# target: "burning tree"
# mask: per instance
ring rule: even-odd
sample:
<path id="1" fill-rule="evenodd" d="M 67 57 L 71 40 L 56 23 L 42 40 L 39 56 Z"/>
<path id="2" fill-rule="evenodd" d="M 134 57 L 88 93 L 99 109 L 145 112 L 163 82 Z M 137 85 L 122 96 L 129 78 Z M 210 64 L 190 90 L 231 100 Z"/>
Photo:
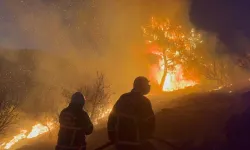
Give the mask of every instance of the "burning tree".
<path id="1" fill-rule="evenodd" d="M 164 20 L 158 20 L 152 17 L 150 26 L 143 27 L 143 32 L 146 39 L 147 44 L 149 44 L 153 47 L 150 52 L 160 57 L 159 65 L 162 71 L 161 77 L 158 81 L 160 85 L 163 90 L 170 90 L 182 88 L 188 86 L 194 85 L 196 83 L 193 81 L 184 81 L 182 65 L 190 60 L 194 59 L 195 55 L 193 49 L 195 49 L 197 43 L 201 42 L 201 35 L 195 32 L 194 28 L 189 32 L 184 31 L 181 26 L 176 26 L 172 25 L 168 19 Z M 175 80 L 179 82 L 178 87 L 171 85 L 171 80 Z M 173 77 L 178 73 L 178 79 Z"/>

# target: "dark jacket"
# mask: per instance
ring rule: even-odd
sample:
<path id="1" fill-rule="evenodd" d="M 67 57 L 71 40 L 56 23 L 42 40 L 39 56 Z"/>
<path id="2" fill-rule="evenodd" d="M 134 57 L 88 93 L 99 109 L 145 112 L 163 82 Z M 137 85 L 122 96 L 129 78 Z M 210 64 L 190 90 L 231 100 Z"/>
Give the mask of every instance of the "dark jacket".
<path id="1" fill-rule="evenodd" d="M 88 115 L 82 108 L 84 106 L 74 104 L 70 104 L 68 107 L 63 110 L 60 114 L 59 120 L 60 124 L 60 128 L 58 136 L 57 148 L 58 150 L 65 149 L 76 149 L 78 150 L 82 148 L 86 147 L 86 145 L 85 136 L 91 134 L 93 130 L 93 125 Z"/>
<path id="2" fill-rule="evenodd" d="M 124 94 L 121 96 L 114 106 L 108 120 L 108 131 L 109 139 L 119 145 L 119 144 L 132 145 L 140 144 L 141 142 L 145 141 L 150 138 L 151 138 L 154 131 L 155 125 L 155 118 L 150 101 L 149 100 L 149 99 L 137 92 L 132 92 Z"/>

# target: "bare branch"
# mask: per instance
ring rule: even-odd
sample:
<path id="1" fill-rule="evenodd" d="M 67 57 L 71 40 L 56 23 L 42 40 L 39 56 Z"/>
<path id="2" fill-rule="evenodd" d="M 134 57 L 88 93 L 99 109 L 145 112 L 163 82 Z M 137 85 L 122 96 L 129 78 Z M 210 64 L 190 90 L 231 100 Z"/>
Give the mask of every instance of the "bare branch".
<path id="1" fill-rule="evenodd" d="M 18 98 L 14 99 L 10 99 L 4 98 L 6 99 L 1 99 L 0 102 L 0 134 L 4 134 L 6 130 L 9 126 L 13 125 L 17 119 L 18 115 L 17 109 L 19 105 L 19 100 Z"/>

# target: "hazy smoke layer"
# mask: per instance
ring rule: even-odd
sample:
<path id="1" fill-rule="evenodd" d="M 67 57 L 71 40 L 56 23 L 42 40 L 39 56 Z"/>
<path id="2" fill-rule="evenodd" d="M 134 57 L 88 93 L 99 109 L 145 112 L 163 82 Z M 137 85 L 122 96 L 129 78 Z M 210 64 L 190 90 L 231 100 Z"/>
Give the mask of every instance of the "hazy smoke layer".
<path id="1" fill-rule="evenodd" d="M 62 99 L 61 88 L 75 89 L 95 77 L 95 71 L 102 71 L 106 76 L 108 81 L 112 86 L 113 92 L 119 94 L 130 91 L 134 77 L 141 75 L 148 76 L 148 61 L 146 56 L 144 42 L 142 34 L 141 27 L 148 23 L 151 16 L 163 17 L 167 17 L 175 22 L 189 26 L 188 15 L 188 0 L 120 0 L 118 1 L 110 0 L 19 0 L 0 0 L 0 47 L 14 50 L 12 51 L 8 50 L 0 55 L 17 66 L 22 60 L 29 64 L 33 64 L 34 67 L 30 76 L 34 84 L 28 91 L 27 98 L 30 104 L 36 105 L 41 99 L 45 100 L 44 105 L 58 104 L 55 101 Z M 31 49 L 26 51 L 30 55 L 24 54 L 20 54 L 21 49 Z"/>

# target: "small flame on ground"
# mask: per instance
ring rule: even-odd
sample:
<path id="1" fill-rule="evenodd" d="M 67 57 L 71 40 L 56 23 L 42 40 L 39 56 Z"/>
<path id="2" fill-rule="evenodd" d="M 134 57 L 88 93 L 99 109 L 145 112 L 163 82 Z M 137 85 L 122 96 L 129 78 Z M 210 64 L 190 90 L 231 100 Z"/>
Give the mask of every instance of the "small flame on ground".
<path id="1" fill-rule="evenodd" d="M 21 133 L 15 136 L 7 143 L 5 143 L 1 144 L 0 148 L 3 147 L 5 148 L 3 149 L 9 149 L 15 144 L 21 140 L 24 139 L 29 139 L 34 138 L 40 135 L 45 133 L 54 128 L 54 123 L 52 122 L 48 122 L 47 125 L 43 125 L 39 123 L 33 126 L 31 131 L 27 134 L 28 131 L 26 130 L 21 130 Z"/>
<path id="2" fill-rule="evenodd" d="M 23 139 L 27 137 L 26 136 L 27 130 L 22 130 L 21 133 L 13 137 L 13 139 L 9 142 L 4 145 L 4 149 L 8 149 L 12 147 L 14 144 Z"/>
<path id="3" fill-rule="evenodd" d="M 54 122 L 50 121 L 52 122 L 47 122 L 47 124 L 45 125 L 40 124 L 42 123 L 35 124 L 37 125 L 32 126 L 32 130 L 28 133 L 28 131 L 26 130 L 21 130 L 21 133 L 15 136 L 7 143 L 5 142 L 0 145 L 0 149 L 4 148 L 5 149 L 9 149 L 15 144 L 21 140 L 26 139 L 31 139 L 43 134 L 55 128 Z M 98 122 L 99 120 L 104 118 L 105 117 L 110 113 L 112 109 L 107 109 L 97 117 L 97 118 L 94 122 L 95 125 L 99 123 Z"/>
<path id="4" fill-rule="evenodd" d="M 53 126 L 50 127 L 42 125 L 43 124 L 38 124 L 34 126 L 33 125 L 32 130 L 27 137 L 29 139 L 36 137 L 40 135 L 49 131 Z"/>
<path id="5" fill-rule="evenodd" d="M 219 87 L 212 90 L 216 91 L 221 89 L 225 86 L 219 86 Z"/>
<path id="6" fill-rule="evenodd" d="M 233 84 L 229 84 L 229 85 L 220 86 L 212 90 L 213 91 L 217 91 L 222 89 L 223 88 L 228 88 L 233 86 Z M 232 91 L 229 91 L 229 93 L 232 93 Z"/>

